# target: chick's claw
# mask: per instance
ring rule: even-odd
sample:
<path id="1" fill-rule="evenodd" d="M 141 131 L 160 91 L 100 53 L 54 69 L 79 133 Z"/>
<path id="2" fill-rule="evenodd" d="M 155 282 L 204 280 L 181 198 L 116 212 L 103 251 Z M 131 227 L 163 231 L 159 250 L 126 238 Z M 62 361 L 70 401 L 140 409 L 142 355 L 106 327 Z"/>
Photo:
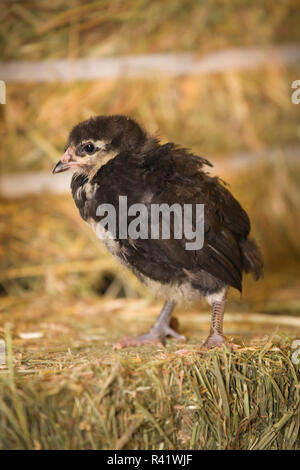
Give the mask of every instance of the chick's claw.
<path id="1" fill-rule="evenodd" d="M 182 335 L 181 335 L 167 325 L 166 325 L 163 331 L 158 332 L 152 331 L 143 335 L 137 336 L 136 337 L 132 336 L 124 336 L 121 340 L 114 344 L 113 348 L 116 350 L 132 346 L 140 346 L 144 344 L 151 344 L 162 347 L 164 346 L 164 341 L 166 336 L 171 336 L 175 338 L 180 341 L 184 341 L 187 339 Z"/>

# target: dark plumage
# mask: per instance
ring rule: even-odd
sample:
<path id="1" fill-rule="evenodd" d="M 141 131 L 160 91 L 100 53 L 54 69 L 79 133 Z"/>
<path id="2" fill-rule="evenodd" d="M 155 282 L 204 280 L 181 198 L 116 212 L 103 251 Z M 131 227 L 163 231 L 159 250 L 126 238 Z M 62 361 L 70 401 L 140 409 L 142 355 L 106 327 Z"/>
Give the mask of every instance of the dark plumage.
<path id="1" fill-rule="evenodd" d="M 170 328 L 171 313 L 177 300 L 192 300 L 203 295 L 213 307 L 213 315 L 211 331 L 205 345 L 211 348 L 224 342 L 222 327 L 226 293 L 229 286 L 242 291 L 242 272 L 252 272 L 256 280 L 263 276 L 263 260 L 255 241 L 249 238 L 250 226 L 248 215 L 222 182 L 216 177 L 209 176 L 204 170 L 204 166 L 213 166 L 207 160 L 171 143 L 161 145 L 157 139 L 148 136 L 134 120 L 121 116 L 97 116 L 79 124 L 71 131 L 65 154 L 55 167 L 54 172 L 64 171 L 72 167 L 75 171 L 71 185 L 73 197 L 83 219 L 95 228 L 101 217 L 96 215 L 97 206 L 104 203 L 112 204 L 116 209 L 118 227 L 119 196 L 127 196 L 128 207 L 136 203 L 144 203 L 148 208 L 152 204 L 204 204 L 204 244 L 201 250 L 185 250 L 186 238 L 175 239 L 171 230 L 171 239 L 120 239 L 117 229 L 116 240 L 111 240 L 103 234 L 108 248 L 119 260 L 135 273 L 140 280 L 156 290 L 166 298 L 166 303 L 159 318 L 150 333 L 134 339 L 126 337 L 119 346 L 162 341 L 165 335 L 181 336 Z M 128 217 L 129 222 L 134 218 Z"/>

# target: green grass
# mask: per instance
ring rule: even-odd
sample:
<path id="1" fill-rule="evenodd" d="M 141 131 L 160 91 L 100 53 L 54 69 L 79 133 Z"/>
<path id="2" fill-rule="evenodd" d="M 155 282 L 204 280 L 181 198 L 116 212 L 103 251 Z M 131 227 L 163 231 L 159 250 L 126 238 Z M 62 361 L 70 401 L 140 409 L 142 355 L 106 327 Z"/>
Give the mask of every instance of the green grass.
<path id="1" fill-rule="evenodd" d="M 270 340 L 263 345 L 243 349 L 239 352 L 232 352 L 225 347 L 217 351 L 199 353 L 195 344 L 188 344 L 185 355 L 178 353 L 178 344 L 170 341 L 164 350 L 149 346 L 141 348 L 114 352 L 111 347 L 100 342 L 79 347 L 62 347 L 47 353 L 28 348 L 23 351 L 20 365 L 21 348 L 17 348 L 19 359 L 13 359 L 10 343 L 10 335 L 7 333 L 8 357 L 8 372 L 2 370 L 0 376 L 0 449 L 258 449 L 300 449 L 299 427 L 300 423 L 300 369 L 291 362 L 290 340 L 282 340 L 279 344 Z"/>

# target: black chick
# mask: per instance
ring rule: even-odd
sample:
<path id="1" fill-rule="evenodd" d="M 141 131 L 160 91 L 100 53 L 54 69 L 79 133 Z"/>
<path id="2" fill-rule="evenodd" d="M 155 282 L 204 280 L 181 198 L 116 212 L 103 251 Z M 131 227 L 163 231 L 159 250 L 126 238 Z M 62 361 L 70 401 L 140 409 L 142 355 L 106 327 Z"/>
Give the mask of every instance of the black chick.
<path id="1" fill-rule="evenodd" d="M 72 194 L 82 218 L 91 225 L 113 255 L 143 282 L 166 299 L 163 309 L 149 333 L 135 338 L 126 337 L 118 343 L 119 347 L 149 343 L 161 343 L 168 334 L 178 339 L 185 339 L 170 326 L 172 312 L 176 303 L 191 301 L 204 297 L 212 307 L 212 321 L 209 335 L 204 344 L 208 349 L 220 345 L 225 341 L 223 334 L 223 321 L 226 293 L 230 286 L 242 291 L 242 272 L 252 272 L 255 279 L 263 277 L 263 258 L 254 240 L 248 238 L 250 227 L 248 215 L 222 182 L 216 177 L 212 177 L 203 170 L 203 166 L 212 166 L 209 161 L 171 143 L 161 145 L 158 140 L 150 136 L 133 120 L 121 115 L 93 117 L 75 126 L 70 134 L 64 155 L 54 168 L 53 174 L 70 169 L 75 171 L 71 184 Z M 100 204 L 111 204 L 116 210 L 116 227 L 119 227 L 119 196 L 126 196 L 128 206 L 139 202 L 149 207 L 153 204 L 193 204 L 204 204 L 204 243 L 202 249 L 186 250 L 186 238 L 176 239 L 171 228 L 171 239 L 157 238 L 123 239 L 117 228 L 114 240 L 109 232 L 98 223 L 103 217 L 96 212 Z M 128 224 L 133 220 L 128 216 Z"/>

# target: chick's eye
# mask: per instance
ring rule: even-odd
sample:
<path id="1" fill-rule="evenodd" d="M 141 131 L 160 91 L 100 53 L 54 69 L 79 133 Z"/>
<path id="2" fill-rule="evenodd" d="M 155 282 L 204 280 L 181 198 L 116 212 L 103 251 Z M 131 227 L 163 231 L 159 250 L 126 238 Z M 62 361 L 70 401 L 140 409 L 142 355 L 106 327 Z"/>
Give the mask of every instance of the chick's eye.
<path id="1" fill-rule="evenodd" d="M 86 153 L 91 154 L 94 152 L 95 148 L 94 144 L 90 143 L 86 144 L 83 148 L 83 149 Z"/>

